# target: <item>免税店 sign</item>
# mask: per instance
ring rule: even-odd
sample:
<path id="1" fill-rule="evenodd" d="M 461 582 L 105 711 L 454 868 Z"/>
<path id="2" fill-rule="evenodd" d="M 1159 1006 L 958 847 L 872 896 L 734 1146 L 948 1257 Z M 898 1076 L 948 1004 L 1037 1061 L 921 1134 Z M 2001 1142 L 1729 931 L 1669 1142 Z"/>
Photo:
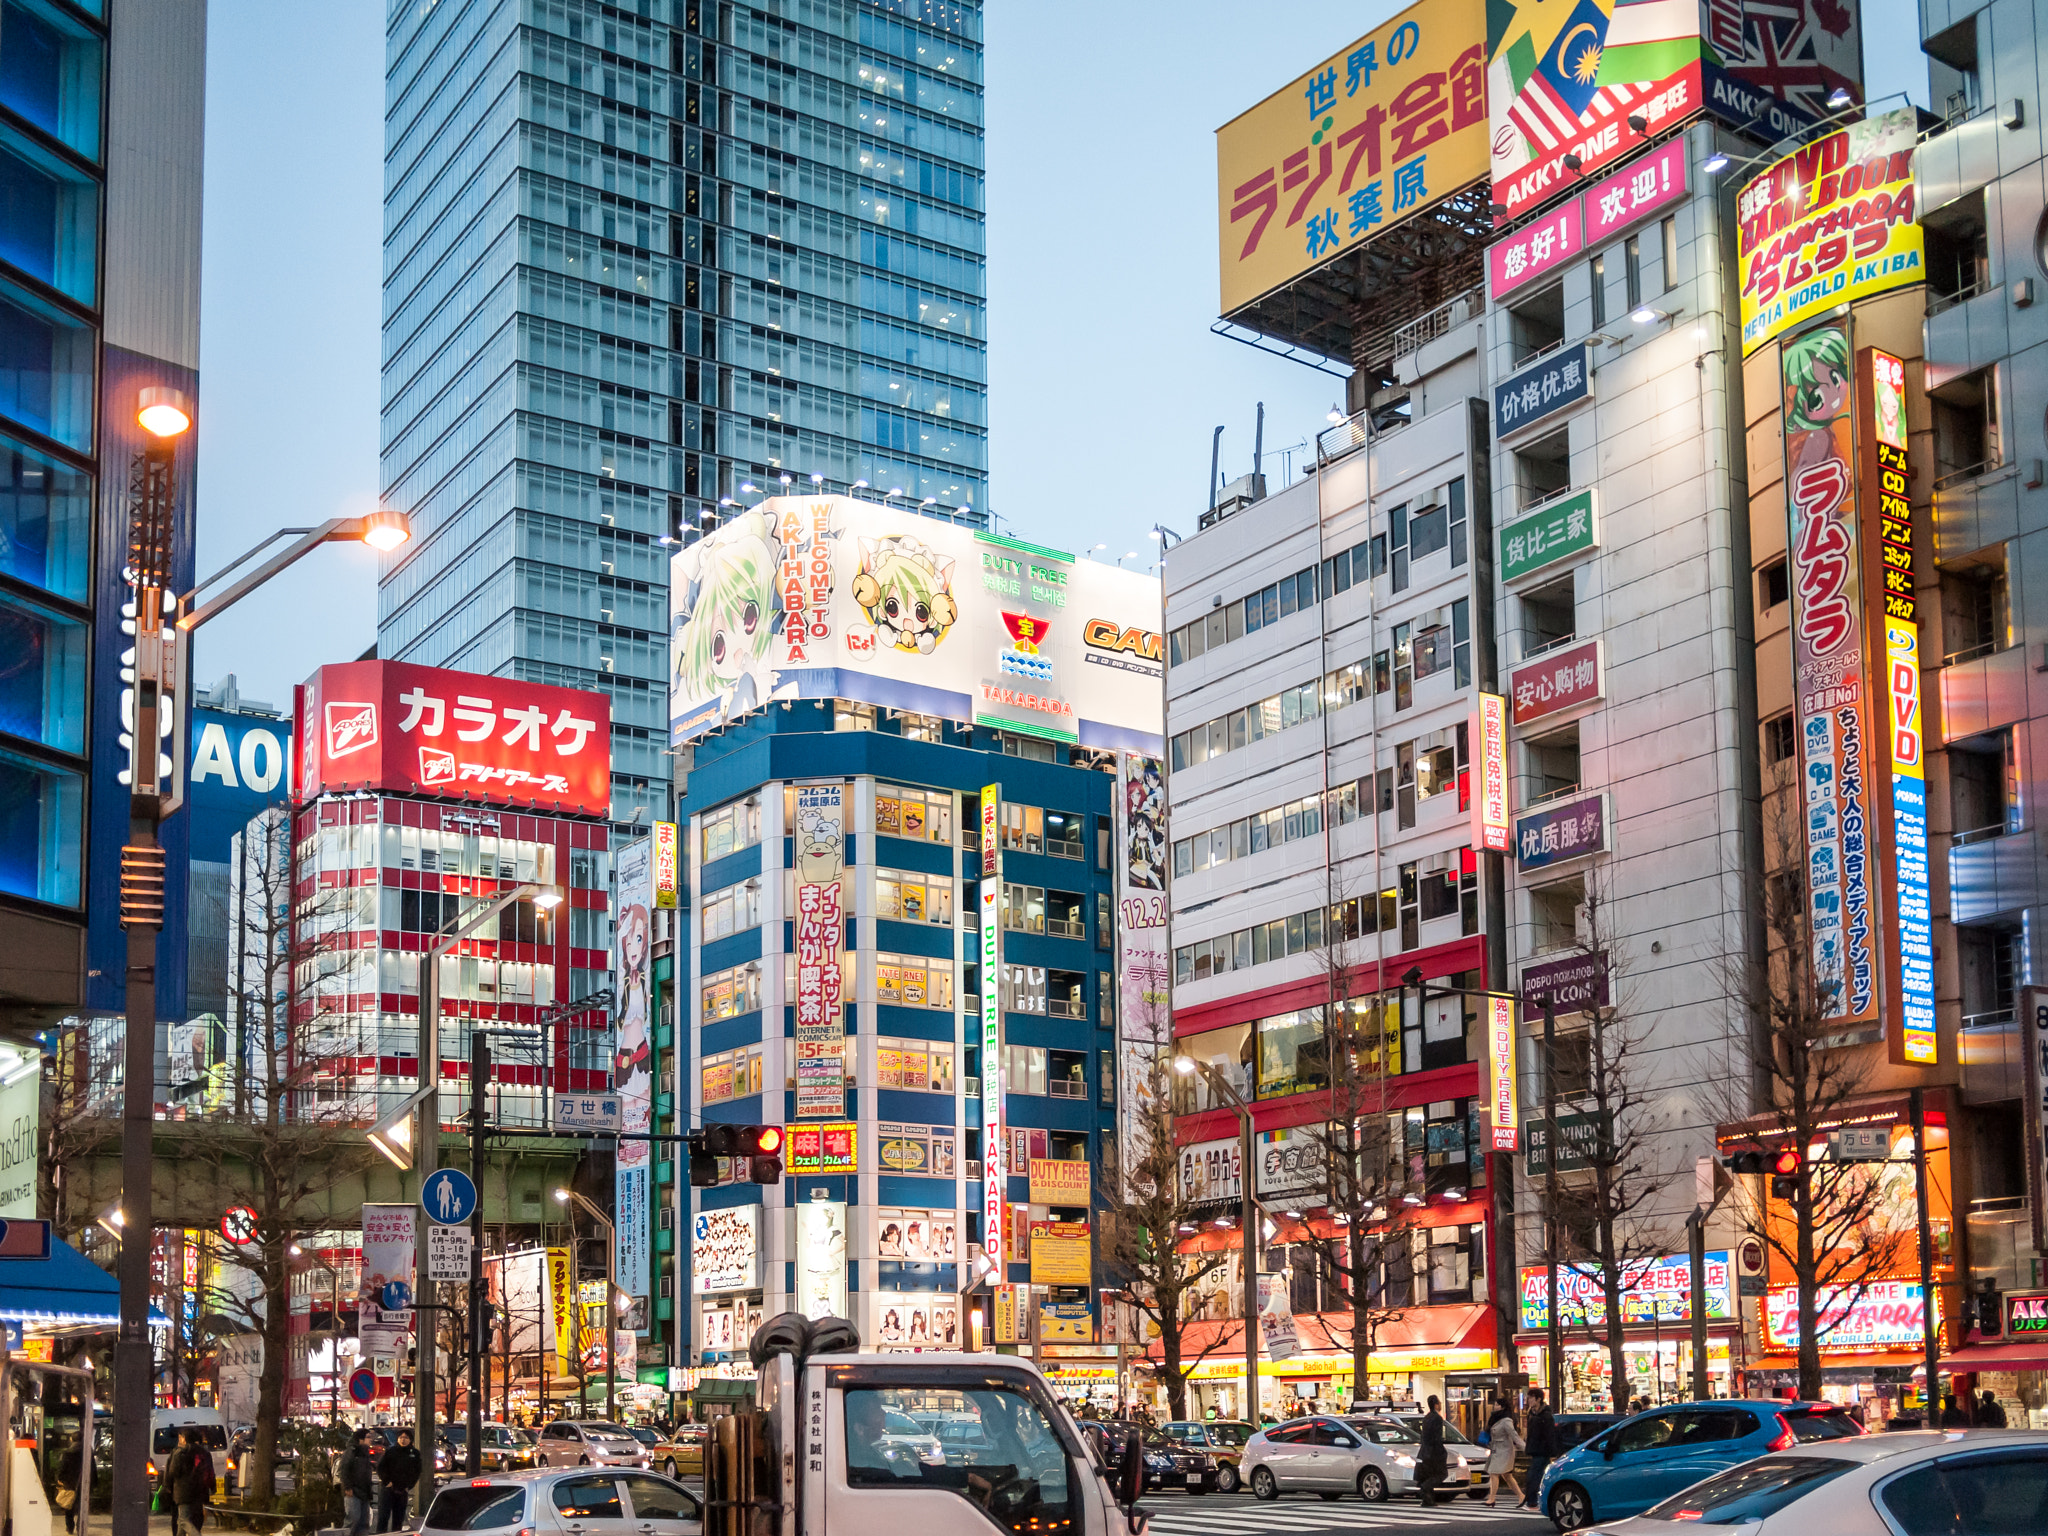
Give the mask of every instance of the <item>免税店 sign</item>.
<path id="1" fill-rule="evenodd" d="M 1519 1124 L 1517 1070 L 1517 1042 L 1514 999 L 1498 995 L 1489 995 L 1486 1000 L 1486 1048 L 1488 1111 L 1491 1151 L 1513 1151 L 1517 1145 Z"/>
<path id="2" fill-rule="evenodd" d="M 1488 852 L 1506 853 L 1512 845 L 1507 783 L 1506 750 L 1506 700 L 1498 694 L 1479 693 L 1470 737 L 1476 752 L 1475 792 L 1472 798 L 1473 846 Z"/>

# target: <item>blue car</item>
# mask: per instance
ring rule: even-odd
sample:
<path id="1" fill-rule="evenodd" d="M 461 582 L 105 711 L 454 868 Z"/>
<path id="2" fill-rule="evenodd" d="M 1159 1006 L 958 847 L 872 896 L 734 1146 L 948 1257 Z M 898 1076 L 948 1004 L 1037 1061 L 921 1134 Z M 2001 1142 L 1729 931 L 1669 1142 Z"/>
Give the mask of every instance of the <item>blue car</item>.
<path id="1" fill-rule="evenodd" d="M 1559 1532 L 1579 1531 L 1596 1520 L 1613 1520 L 1635 1515 L 1697 1481 L 1764 1454 L 1808 1442 L 1860 1435 L 1864 1430 L 1839 1404 L 1770 1400 L 1712 1400 L 1660 1408 L 1626 1419 L 1554 1460 L 1546 1469 L 1538 1498 Z"/>

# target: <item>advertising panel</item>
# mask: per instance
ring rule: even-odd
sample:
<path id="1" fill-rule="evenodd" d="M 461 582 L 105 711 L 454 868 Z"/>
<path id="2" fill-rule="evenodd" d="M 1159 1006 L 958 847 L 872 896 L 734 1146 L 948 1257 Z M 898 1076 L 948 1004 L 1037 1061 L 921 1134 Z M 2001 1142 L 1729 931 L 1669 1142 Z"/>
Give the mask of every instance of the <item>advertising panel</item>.
<path id="1" fill-rule="evenodd" d="M 796 863 L 794 938 L 796 953 L 796 1113 L 799 1118 L 841 1119 L 845 1114 L 845 1017 L 843 1005 L 841 955 L 846 931 L 842 905 L 845 835 L 845 787 L 844 783 L 795 785 L 795 824 L 792 828 Z"/>
<path id="2" fill-rule="evenodd" d="M 566 1369 L 575 1348 L 575 1331 L 574 1284 L 572 1277 L 570 1251 L 566 1248 L 551 1248 L 546 1251 L 547 1275 L 547 1305 L 551 1323 L 552 1350 L 557 1369 Z"/>
<path id="3" fill-rule="evenodd" d="M 1525 1008 L 1540 1012 L 1546 998 L 1550 999 L 1553 1012 L 1564 1013 L 1607 1007 L 1610 1001 L 1608 956 L 1602 951 L 1591 954 L 1574 954 L 1562 959 L 1524 967 L 1521 973 L 1520 994 Z"/>
<path id="4" fill-rule="evenodd" d="M 1589 487 L 1567 493 L 1543 504 L 1500 529 L 1499 579 L 1510 584 L 1598 548 L 1595 488 Z"/>
<path id="5" fill-rule="evenodd" d="M 1329 1185 L 1326 1144 L 1307 1125 L 1256 1132 L 1254 1147 L 1257 1164 L 1254 1175 L 1256 1195 L 1261 1198 L 1290 1195 L 1327 1195 Z"/>
<path id="6" fill-rule="evenodd" d="M 1792 134 L 1800 119 L 1820 120 L 1834 111 L 1827 98 L 1839 87 L 1859 88 L 1863 76 L 1859 7 L 1839 4 L 1786 5 L 1770 0 L 1704 0 L 1701 23 L 1711 51 L 1726 67 L 1714 70 L 1709 99 L 1717 113 L 1739 123 L 1755 122 L 1762 143 Z M 1781 102 L 1787 105 L 1772 112 L 1765 102 Z"/>
<path id="7" fill-rule="evenodd" d="M 1891 795 L 1881 809 L 1879 845 L 1893 852 L 1893 878 L 1875 883 L 1886 930 L 1891 936 L 1897 964 L 1885 966 L 1888 1056 L 1899 1065 L 1934 1065 L 1938 1054 L 1935 1002 L 1921 670 L 1904 362 L 1875 348 L 1859 352 L 1857 371 L 1861 433 L 1858 485 L 1871 635 L 1882 635 Z"/>
<path id="8" fill-rule="evenodd" d="M 1512 845 L 1506 764 L 1506 701 L 1502 696 L 1483 692 L 1478 695 L 1470 737 L 1475 749 L 1476 783 L 1471 805 L 1473 846 L 1487 852 L 1506 853 Z"/>
<path id="9" fill-rule="evenodd" d="M 610 813 L 610 705 L 604 694 L 395 662 L 372 661 L 328 665 L 317 670 L 300 691 L 298 746 L 301 798 L 335 790 L 377 789 L 590 816 Z"/>
<path id="10" fill-rule="evenodd" d="M 0 1220 L 35 1220 L 37 1216 L 37 1179 L 41 1099 L 43 1074 L 29 1065 L 39 1058 L 32 1052 L 16 1058 L 16 1075 L 0 1084 Z"/>
<path id="11" fill-rule="evenodd" d="M 2004 1334 L 2007 1339 L 2016 1340 L 2048 1336 L 2048 1291 L 2008 1292 L 2005 1298 Z"/>
<path id="12" fill-rule="evenodd" d="M 1865 620 L 1854 475 L 1852 378 L 1847 319 L 1839 319 L 1806 331 L 1783 347 L 1784 433 L 1792 595 L 1795 699 L 1798 716 L 1814 980 L 1827 1017 L 1852 1025 L 1872 1024 L 1878 1016 L 1879 965 L 1873 901 L 1873 727 L 1864 651 Z"/>
<path id="13" fill-rule="evenodd" d="M 657 910 L 674 910 L 678 908 L 680 879 L 679 828 L 674 822 L 655 822 L 652 827 L 653 849 L 653 879 L 654 905 Z"/>
<path id="14" fill-rule="evenodd" d="M 700 1212 L 693 1219 L 692 1262 L 696 1289 L 702 1292 L 748 1290 L 758 1286 L 758 1255 L 761 1207 L 754 1204 Z"/>
<path id="15" fill-rule="evenodd" d="M 1180 1149 L 1180 1176 L 1183 1201 L 1190 1204 L 1242 1199 L 1242 1146 L 1240 1138 L 1233 1137 L 1186 1145 Z"/>
<path id="16" fill-rule="evenodd" d="M 1150 1151 L 1151 1128 L 1162 1123 L 1160 1056 L 1168 1049 L 1170 1033 L 1169 965 L 1166 893 L 1166 787 L 1161 763 L 1154 757 L 1120 755 L 1115 817 L 1117 925 L 1117 1035 L 1122 1167 L 1127 1171 L 1142 1166 Z"/>
<path id="17" fill-rule="evenodd" d="M 1918 1282 L 1876 1279 L 1861 1286 L 1822 1287 L 1817 1302 L 1817 1329 L 1820 1352 L 1873 1349 L 1919 1350 L 1923 1347 L 1926 1316 L 1924 1295 Z M 1796 1285 L 1769 1288 L 1762 1309 L 1764 1348 L 1776 1351 L 1796 1351 L 1800 1342 L 1799 1297 Z"/>
<path id="18" fill-rule="evenodd" d="M 1592 396 L 1592 365 L 1584 341 L 1551 353 L 1494 386 L 1494 421 L 1497 438 L 1522 434 Z"/>
<path id="19" fill-rule="evenodd" d="M 1137 573 L 855 498 L 785 496 L 751 507 L 673 557 L 671 565 L 671 744 L 681 746 L 776 700 L 837 698 L 1001 727 L 1107 749 L 1159 750 L 1161 654 L 1158 584 Z"/>
<path id="20" fill-rule="evenodd" d="M 197 707 L 193 708 L 188 728 L 190 747 L 186 785 L 191 828 L 191 858 L 223 864 L 230 859 L 232 839 L 269 806 L 284 803 L 290 792 L 289 774 L 292 734 L 290 719 Z"/>
<path id="21" fill-rule="evenodd" d="M 853 1121 L 819 1125 L 793 1125 L 787 1128 L 785 1159 L 788 1170 L 793 1174 L 842 1174 L 858 1172 L 858 1126 Z"/>
<path id="22" fill-rule="evenodd" d="M 1510 676 L 1515 725 L 1519 728 L 1599 701 L 1604 693 L 1599 636 L 1544 653 L 1541 657 L 1516 668 Z"/>
<path id="23" fill-rule="evenodd" d="M 1090 1226 L 1088 1222 L 1031 1221 L 1029 1225 L 1031 1282 L 1035 1285 L 1090 1285 L 1092 1281 Z"/>
<path id="24" fill-rule="evenodd" d="M 1087 1207 L 1090 1203 L 1092 1182 L 1092 1165 L 1081 1159 L 1032 1158 L 1028 1163 L 1030 1199 L 1034 1204 Z"/>
<path id="25" fill-rule="evenodd" d="M 1624 1325 L 1690 1322 L 1692 1293 L 1690 1259 L 1686 1254 L 1629 1262 L 1622 1265 L 1621 1312 Z M 1604 1329 L 1608 1317 L 1603 1280 L 1599 1268 L 1560 1263 L 1557 1274 L 1560 1323 L 1566 1329 Z M 1518 1328 L 1524 1331 L 1542 1331 L 1548 1326 L 1548 1267 L 1534 1266 L 1519 1270 Z M 1730 1251 L 1720 1250 L 1705 1254 L 1705 1316 L 1712 1321 L 1733 1319 Z"/>
<path id="26" fill-rule="evenodd" d="M 1524 874 L 1607 850 L 1607 816 L 1604 795 L 1596 794 L 1547 805 L 1517 818 L 1515 828 L 1517 866 Z"/>
<path id="27" fill-rule="evenodd" d="M 361 1275 L 357 1298 L 358 1334 L 365 1355 L 386 1356 L 402 1352 L 414 1316 L 409 1307 L 387 1309 L 386 1302 L 398 1298 L 398 1293 L 387 1294 L 387 1286 L 400 1287 L 405 1298 L 416 1294 L 415 1237 L 416 1206 L 408 1204 L 366 1204 L 361 1207 L 362 1241 Z"/>
<path id="28" fill-rule="evenodd" d="M 848 1262 L 847 1206 L 843 1201 L 809 1200 L 796 1205 L 796 1249 L 797 1309 L 808 1319 L 847 1316 Z"/>
<path id="29" fill-rule="evenodd" d="M 1298 1351 L 1299 1341 L 1292 1307 L 1290 1277 L 1288 1273 L 1260 1273 L 1256 1277 L 1259 1312 L 1260 1341 L 1268 1358 L 1277 1361 L 1291 1359 Z"/>
<path id="30" fill-rule="evenodd" d="M 1924 279 L 1923 238 L 1917 218 L 1914 161 L 1917 133 L 1915 109 L 1907 108 L 1845 125 L 1774 163 L 1743 187 L 1737 200 L 1741 325 L 1745 356 L 1814 315 Z"/>
<path id="31" fill-rule="evenodd" d="M 1093 1343 L 1095 1339 L 1094 1317 L 1086 1303 L 1063 1303 L 1043 1302 L 1039 1306 L 1041 1338 L 1044 1343 Z"/>
<path id="32" fill-rule="evenodd" d="M 1691 3 L 1630 3 L 1626 0 L 1493 0 L 1489 7 L 1487 85 L 1490 119 L 1492 200 L 1502 208 L 1495 222 L 1510 222 L 1636 151 L 1643 140 L 1628 124 L 1631 117 L 1642 119 L 1648 137 L 1657 138 L 1702 109 L 1700 11 Z M 1576 155 L 1577 165 L 1566 167 L 1565 156 Z"/>
<path id="33" fill-rule="evenodd" d="M 1481 179 L 1488 173 L 1482 40 L 1487 32 L 1485 9 L 1477 0 L 1429 0 L 1406 10 L 1217 130 L 1217 177 L 1222 313 L 1227 314 Z"/>
<path id="34" fill-rule="evenodd" d="M 1513 1151 L 1518 1143 L 1519 1112 L 1517 1070 L 1517 1037 L 1514 998 L 1491 994 L 1485 1001 L 1486 1062 L 1490 1150 Z"/>
<path id="35" fill-rule="evenodd" d="M 2022 1113 L 2027 1169 L 2026 1189 L 2032 1210 L 2035 1248 L 2048 1253 L 2048 988 L 2024 988 L 2021 1013 L 2022 1079 Z"/>
<path id="36" fill-rule="evenodd" d="M 1496 302 L 1583 253 L 1585 242 L 1582 199 L 1573 197 L 1492 246 L 1487 251 L 1489 287 Z"/>
<path id="37" fill-rule="evenodd" d="M 539 1353 L 548 1335 L 548 1291 L 545 1249 L 534 1248 L 501 1255 L 485 1255 L 484 1268 L 491 1299 L 500 1309 L 497 1339 L 500 1347 L 515 1355 Z"/>
<path id="38" fill-rule="evenodd" d="M 1682 200 L 1688 189 L 1686 143 L 1675 138 L 1509 234 L 1487 249 L 1489 282 L 1496 301 L 1606 241 L 1630 225 L 1649 218 Z"/>
<path id="39" fill-rule="evenodd" d="M 1004 1232 L 1007 1196 L 1007 1147 L 999 976 L 1001 961 L 1001 858 L 998 828 L 999 785 L 987 785 L 981 792 L 981 846 L 983 875 L 979 883 L 979 977 L 980 981 L 983 1139 L 983 1253 L 993 1277 L 1004 1281 L 1009 1254 Z"/>
<path id="40" fill-rule="evenodd" d="M 652 1127 L 652 1008 L 650 996 L 653 883 L 651 839 L 643 837 L 621 846 L 614 857 L 615 909 L 618 915 L 615 930 L 614 976 L 616 1035 L 612 1078 L 619 1104 L 620 1129 L 624 1136 L 645 1137 Z M 614 1280 L 627 1295 L 644 1301 L 651 1293 L 650 1233 L 652 1192 L 651 1141 L 621 1138 L 616 1146 L 613 1219 L 615 1223 Z"/>
<path id="41" fill-rule="evenodd" d="M 1557 1164 L 1559 1172 L 1567 1172 L 1592 1166 L 1598 1154 L 1602 1118 L 1592 1114 L 1574 1114 L 1557 1116 L 1557 1138 L 1560 1149 Z M 1549 1142 L 1548 1125 L 1544 1116 L 1532 1114 L 1525 1127 L 1525 1169 L 1533 1177 L 1549 1172 Z"/>
<path id="42" fill-rule="evenodd" d="M 871 1292 L 873 1313 L 872 1337 L 877 1340 L 877 1347 L 884 1350 L 952 1350 L 961 1347 L 959 1300 L 956 1296 L 941 1293 Z"/>

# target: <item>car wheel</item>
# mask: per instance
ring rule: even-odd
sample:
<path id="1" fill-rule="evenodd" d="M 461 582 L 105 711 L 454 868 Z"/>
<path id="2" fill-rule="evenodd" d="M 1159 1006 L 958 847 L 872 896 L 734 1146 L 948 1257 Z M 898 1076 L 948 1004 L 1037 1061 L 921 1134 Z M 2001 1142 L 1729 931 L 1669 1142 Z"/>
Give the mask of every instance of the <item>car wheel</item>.
<path id="1" fill-rule="evenodd" d="M 1278 1497 L 1279 1491 L 1275 1477 L 1269 1468 L 1259 1467 L 1254 1470 L 1251 1477 L 1251 1486 L 1254 1497 L 1262 1501 L 1271 1501 Z"/>
<path id="2" fill-rule="evenodd" d="M 1361 1499 L 1370 1503 L 1381 1503 L 1388 1499 L 1390 1490 L 1386 1475 L 1377 1467 L 1368 1467 L 1360 1471 L 1357 1480 L 1357 1491 Z"/>
<path id="3" fill-rule="evenodd" d="M 1567 1482 L 1558 1485 L 1551 1494 L 1549 1502 L 1550 1517 L 1559 1531 L 1568 1532 L 1581 1530 L 1592 1522 L 1593 1516 L 1589 1496 L 1583 1488 L 1575 1483 Z"/>
<path id="4" fill-rule="evenodd" d="M 671 1457 L 665 1462 L 664 1467 L 665 1474 L 671 1478 L 677 1477 L 677 1462 Z"/>
<path id="5" fill-rule="evenodd" d="M 1238 1491 L 1241 1483 L 1236 1465 L 1226 1464 L 1219 1469 L 1217 1483 L 1218 1491 L 1228 1494 Z"/>
<path id="6" fill-rule="evenodd" d="M 587 1466 L 591 1464 L 589 1455 L 584 1455 L 579 1458 L 578 1465 L 583 1466 Z"/>

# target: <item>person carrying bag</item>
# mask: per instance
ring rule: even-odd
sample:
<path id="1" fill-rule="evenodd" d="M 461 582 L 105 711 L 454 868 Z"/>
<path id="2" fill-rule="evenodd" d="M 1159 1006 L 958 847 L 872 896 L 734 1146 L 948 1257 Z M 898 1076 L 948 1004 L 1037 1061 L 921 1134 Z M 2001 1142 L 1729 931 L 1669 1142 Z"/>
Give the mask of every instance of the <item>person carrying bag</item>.
<path id="1" fill-rule="evenodd" d="M 1514 1474 L 1515 1463 L 1525 1444 L 1510 1408 L 1505 1400 L 1496 1400 L 1488 1426 L 1489 1452 L 1485 1470 L 1488 1478 L 1488 1490 L 1485 1506 L 1494 1508 L 1503 1481 L 1511 1488 L 1518 1504 L 1524 1500 L 1524 1493 Z"/>

